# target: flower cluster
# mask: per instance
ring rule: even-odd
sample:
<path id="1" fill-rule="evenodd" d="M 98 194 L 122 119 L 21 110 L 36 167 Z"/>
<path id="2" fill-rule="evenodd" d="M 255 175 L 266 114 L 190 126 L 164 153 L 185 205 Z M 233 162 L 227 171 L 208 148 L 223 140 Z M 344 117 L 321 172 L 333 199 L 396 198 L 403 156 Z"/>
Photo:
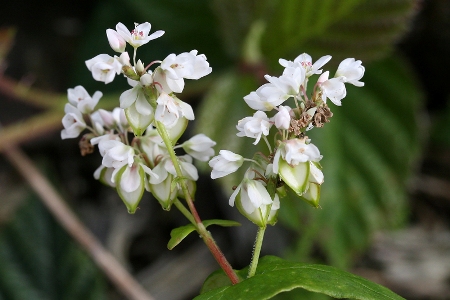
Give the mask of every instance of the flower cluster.
<path id="1" fill-rule="evenodd" d="M 346 84 L 352 84 L 359 87 L 365 84 L 359 80 L 364 76 L 365 69 L 359 60 L 348 58 L 341 62 L 333 78 L 329 78 L 329 71 L 323 72 L 322 68 L 332 57 L 328 55 L 322 57 L 313 64 L 310 55 L 303 53 L 292 61 L 280 59 L 278 63 L 285 68 L 280 77 L 264 75 L 268 82 L 244 97 L 245 102 L 256 111 L 252 116 L 246 117 L 239 121 L 236 127 L 238 131 L 237 136 L 255 139 L 255 146 L 262 138 L 266 143 L 270 152 L 266 155 L 257 152 L 251 160 L 226 150 L 221 150 L 218 155 L 208 162 L 213 169 L 211 175 L 213 179 L 225 176 L 236 171 L 247 160 L 252 164 L 247 170 L 242 181 L 232 194 L 230 200 L 231 207 L 236 203 L 240 212 L 253 222 L 260 226 L 276 223 L 276 211 L 280 205 L 279 198 L 285 195 L 284 184 L 292 189 L 299 197 L 315 207 L 319 207 L 320 188 L 324 178 L 319 162 L 322 157 L 319 150 L 309 139 L 305 132 L 315 127 L 323 127 L 333 115 L 327 104 L 328 99 L 336 105 L 341 106 L 341 101 L 346 95 Z M 309 94 L 307 86 L 310 78 L 315 74 L 320 75 Z M 275 142 L 272 146 L 267 138 L 273 125 L 276 129 Z M 293 99 L 293 105 L 289 106 L 285 104 L 288 99 Z M 277 111 L 271 118 L 266 114 L 273 110 Z"/>
<path id="2" fill-rule="evenodd" d="M 61 133 L 61 138 L 77 138 L 85 129 L 90 132 L 83 135 L 80 144 L 82 155 L 92 153 L 96 144 L 103 159 L 101 165 L 94 173 L 95 178 L 108 185 L 115 188 L 131 213 L 135 212 L 145 190 L 149 191 L 161 204 L 164 209 L 169 209 L 177 197 L 184 197 L 177 182 L 179 176 L 171 158 L 171 151 L 177 160 L 191 195 L 195 193 L 195 183 L 198 178 L 197 170 L 193 163 L 193 158 L 202 161 L 208 161 L 214 154 L 214 141 L 202 134 L 197 135 L 175 148 L 182 148 L 186 155 L 175 156 L 174 148 L 168 149 L 162 135 L 174 145 L 186 129 L 188 121 L 195 119 L 191 106 L 177 97 L 176 93 L 182 92 L 184 88 L 184 79 L 198 79 L 209 74 L 212 70 L 205 56 L 194 50 L 177 55 L 171 54 L 161 61 L 157 59 L 146 66 L 141 60 L 136 61 L 137 48 L 163 35 L 163 30 L 150 34 L 151 26 L 150 23 L 136 24 L 131 33 L 122 23 L 118 23 L 115 30 L 107 28 L 106 33 L 109 44 L 114 51 L 119 52 L 121 56 L 111 56 L 107 54 L 100 54 L 85 62 L 94 79 L 106 83 L 112 82 L 116 75 L 123 74 L 131 87 L 120 95 L 119 102 L 120 106 L 111 111 L 100 109 L 93 111 L 103 94 L 97 90 L 91 97 L 81 85 L 67 91 L 69 102 L 65 107 L 65 115 L 62 121 L 64 128 Z M 133 49 L 133 59 L 130 63 L 130 55 L 125 50 L 128 43 Z M 160 64 L 151 71 L 150 66 Z"/>

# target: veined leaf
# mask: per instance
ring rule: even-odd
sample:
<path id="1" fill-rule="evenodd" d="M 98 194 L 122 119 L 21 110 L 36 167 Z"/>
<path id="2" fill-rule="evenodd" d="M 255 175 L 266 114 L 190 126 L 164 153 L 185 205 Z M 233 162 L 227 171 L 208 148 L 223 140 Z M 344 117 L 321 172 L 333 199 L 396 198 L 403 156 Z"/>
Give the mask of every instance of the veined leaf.
<path id="1" fill-rule="evenodd" d="M 329 266 L 312 264 L 308 264 L 286 261 L 273 256 L 266 256 L 261 259 L 257 269 L 256 273 L 253 277 L 246 279 L 235 285 L 218 280 L 226 275 L 222 272 L 215 272 L 207 279 L 204 285 L 209 288 L 201 290 L 203 293 L 194 299 L 199 300 L 207 299 L 210 300 L 216 299 L 254 300 L 260 300 L 269 299 L 280 293 L 298 288 L 305 289 L 316 293 L 320 293 L 337 298 L 373 300 L 397 300 L 404 299 L 388 289 L 361 277 L 352 274 Z M 207 290 L 217 284 L 222 284 L 227 285 L 211 290 Z M 245 269 L 239 272 L 241 275 Z"/>

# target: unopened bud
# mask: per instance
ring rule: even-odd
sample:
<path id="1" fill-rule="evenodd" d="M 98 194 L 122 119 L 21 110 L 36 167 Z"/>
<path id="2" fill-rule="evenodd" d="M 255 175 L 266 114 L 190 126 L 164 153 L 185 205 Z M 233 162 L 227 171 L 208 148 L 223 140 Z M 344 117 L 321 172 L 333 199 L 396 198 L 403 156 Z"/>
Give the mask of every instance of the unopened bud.
<path id="1" fill-rule="evenodd" d="M 138 60 L 138 61 L 135 66 L 136 71 L 139 75 L 140 74 L 144 73 L 145 69 L 145 68 L 141 60 Z"/>
<path id="2" fill-rule="evenodd" d="M 125 51 L 126 43 L 126 42 L 116 31 L 111 29 L 107 29 L 106 32 L 109 44 L 114 51 L 121 53 Z"/>
<path id="3" fill-rule="evenodd" d="M 143 86 L 148 86 L 152 84 L 153 82 L 153 78 L 151 74 L 147 73 L 145 73 L 145 74 L 141 76 L 140 81 Z"/>
<path id="4" fill-rule="evenodd" d="M 128 52 L 123 52 L 119 57 L 119 61 L 122 65 L 131 66 L 130 62 L 130 58 Z"/>

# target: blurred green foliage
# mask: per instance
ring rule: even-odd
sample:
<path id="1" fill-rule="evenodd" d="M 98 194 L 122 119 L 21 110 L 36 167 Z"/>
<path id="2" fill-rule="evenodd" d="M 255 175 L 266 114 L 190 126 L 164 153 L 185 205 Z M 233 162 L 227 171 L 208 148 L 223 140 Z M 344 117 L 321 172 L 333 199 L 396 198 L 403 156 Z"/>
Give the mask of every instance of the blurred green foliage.
<path id="1" fill-rule="evenodd" d="M 34 196 L 30 195 L 10 223 L 3 227 L 0 232 L 0 299 L 30 299 L 37 300 L 88 299 L 97 300 L 106 299 L 106 286 L 103 276 L 93 264 L 91 260 L 56 222 L 38 199 Z"/>

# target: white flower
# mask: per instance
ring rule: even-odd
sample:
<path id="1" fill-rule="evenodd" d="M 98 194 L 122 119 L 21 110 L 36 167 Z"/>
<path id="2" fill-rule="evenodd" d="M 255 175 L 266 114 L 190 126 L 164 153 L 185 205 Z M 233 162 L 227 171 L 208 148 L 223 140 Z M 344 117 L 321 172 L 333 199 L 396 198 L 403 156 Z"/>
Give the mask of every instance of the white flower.
<path id="1" fill-rule="evenodd" d="M 124 109 L 122 109 L 117 107 L 113 109 L 112 114 L 115 124 L 119 127 L 120 131 L 124 131 L 128 126 L 128 122 L 125 114 Z"/>
<path id="2" fill-rule="evenodd" d="M 91 123 L 92 121 L 92 126 L 95 130 L 97 134 L 102 135 L 104 134 L 105 130 L 104 126 L 105 126 L 104 122 L 101 116 L 100 115 L 99 111 L 95 111 L 90 115 Z"/>
<path id="3" fill-rule="evenodd" d="M 64 110 L 66 114 L 65 115 L 62 120 L 62 125 L 63 123 L 64 128 L 61 132 L 61 138 L 64 139 L 70 138 L 74 138 L 78 137 L 81 132 L 86 128 L 86 124 L 80 111 L 74 106 L 68 103 L 67 103 Z"/>
<path id="4" fill-rule="evenodd" d="M 313 144 L 306 144 L 304 139 L 292 139 L 287 141 L 286 141 L 284 149 L 285 155 L 283 156 L 288 164 L 295 165 L 301 162 L 312 161 L 319 161 L 322 157 L 318 148 Z"/>
<path id="5" fill-rule="evenodd" d="M 217 144 L 204 134 L 197 134 L 187 141 L 183 143 L 182 147 L 188 154 L 197 159 L 201 161 L 209 161 L 210 157 L 214 155 L 214 149 L 211 148 Z"/>
<path id="6" fill-rule="evenodd" d="M 116 26 L 116 30 L 121 37 L 133 47 L 136 48 L 145 44 L 152 40 L 157 38 L 163 35 L 165 31 L 159 30 L 149 35 L 151 28 L 151 24 L 147 22 L 140 24 L 135 23 L 135 28 L 130 32 L 125 25 L 119 22 Z"/>
<path id="7" fill-rule="evenodd" d="M 116 186 L 114 182 L 111 181 L 113 170 L 114 172 L 114 168 L 106 168 L 105 166 L 101 165 L 95 170 L 95 171 L 93 175 L 96 180 L 100 180 L 103 184 L 113 187 L 115 187 Z"/>
<path id="8" fill-rule="evenodd" d="M 105 134 L 97 137 L 95 137 L 90 140 L 91 145 L 96 145 L 101 143 L 99 142 L 110 140 L 120 141 L 120 137 L 112 131 L 110 131 Z M 106 151 L 105 149 L 100 149 L 100 147 L 99 146 L 100 153 L 103 157 Z"/>
<path id="9" fill-rule="evenodd" d="M 252 117 L 248 117 L 241 119 L 236 127 L 239 131 L 236 136 L 242 137 L 245 136 L 256 139 L 254 143 L 252 143 L 256 145 L 260 139 L 263 133 L 266 137 L 269 133 L 269 130 L 272 124 L 271 124 L 269 119 L 266 114 L 262 111 L 257 111 Z"/>
<path id="10" fill-rule="evenodd" d="M 178 157 L 182 172 L 182 175 L 189 180 L 196 181 L 198 180 L 198 173 L 197 169 L 192 163 L 192 157 L 188 155 L 184 155 L 182 156 L 178 156 Z M 167 171 L 174 176 L 177 176 L 177 174 L 174 166 L 172 161 L 170 160 L 169 159 L 166 165 Z"/>
<path id="11" fill-rule="evenodd" d="M 290 67 L 285 69 L 283 73 L 280 77 L 274 77 L 267 75 L 265 75 L 266 80 L 273 84 L 285 94 L 289 97 L 297 95 L 300 91 L 300 87 L 304 84 L 305 80 L 305 69 L 300 66 L 296 67 Z"/>
<path id="12" fill-rule="evenodd" d="M 211 178 L 214 179 L 226 176 L 236 171 L 244 162 L 244 158 L 240 155 L 227 150 L 220 150 L 219 155 L 212 158 L 209 162 L 209 166 L 213 169 L 211 173 Z"/>
<path id="13" fill-rule="evenodd" d="M 178 55 L 172 54 L 168 55 L 161 63 L 161 68 L 166 75 L 166 80 L 167 84 L 171 90 L 177 93 L 183 92 L 184 84 L 184 79 L 198 79 L 211 73 L 212 69 L 206 59 L 206 56 L 202 54 L 197 55 L 198 51 L 196 49 L 191 51 L 182 53 Z"/>
<path id="14" fill-rule="evenodd" d="M 291 108 L 288 106 L 281 106 L 281 105 L 278 107 L 278 111 L 273 118 L 276 128 L 281 129 L 287 130 L 290 126 L 291 116 L 290 117 Z"/>
<path id="15" fill-rule="evenodd" d="M 170 96 L 166 93 L 162 92 L 158 98 L 157 101 L 158 106 L 157 106 L 155 114 L 155 119 L 158 121 L 163 123 L 167 128 L 171 128 L 175 126 L 179 118 L 184 117 L 188 120 L 194 120 L 194 114 L 191 106 L 175 97 Z"/>
<path id="16" fill-rule="evenodd" d="M 315 163 L 311 162 L 310 163 L 310 167 L 309 182 L 316 183 L 320 185 L 321 184 L 324 182 L 324 176 L 321 170 L 317 167 Z"/>
<path id="17" fill-rule="evenodd" d="M 177 174 L 173 163 L 167 155 L 166 157 L 161 160 L 158 165 L 153 168 L 153 172 L 159 176 L 150 178 L 150 184 L 159 184 L 165 180 L 169 175 L 177 176 Z M 183 176 L 188 180 L 197 181 L 198 179 L 198 172 L 196 168 L 192 163 L 192 159 L 189 155 L 178 156 L 179 161 L 182 171 Z"/>
<path id="18" fill-rule="evenodd" d="M 253 109 L 256 110 L 269 111 L 281 104 L 290 97 L 290 96 L 273 84 L 271 83 L 267 83 L 258 88 L 255 92 L 252 92 L 248 95 L 244 97 L 245 102 Z"/>
<path id="19" fill-rule="evenodd" d="M 84 114 L 88 114 L 92 112 L 95 106 L 96 106 L 103 94 L 99 91 L 96 91 L 92 97 L 88 93 L 83 86 L 77 86 L 72 89 L 68 89 L 68 100 L 72 105 L 77 107 L 80 112 Z"/>
<path id="20" fill-rule="evenodd" d="M 290 68 L 300 66 L 304 68 L 306 72 L 305 77 L 309 77 L 314 74 L 320 74 L 323 72 L 320 68 L 324 65 L 331 59 L 331 55 L 327 55 L 322 57 L 313 64 L 312 65 L 312 60 L 311 56 L 306 53 L 302 53 L 304 54 L 301 54 L 295 58 L 294 62 L 283 59 L 279 59 L 279 63 L 286 68 Z"/>
<path id="21" fill-rule="evenodd" d="M 161 137 L 158 133 L 156 129 L 154 129 L 150 126 L 146 131 L 144 136 L 140 138 L 143 152 L 144 151 L 148 158 L 150 162 L 151 167 L 154 167 L 155 163 L 163 157 L 168 156 L 168 152 L 163 141 Z"/>
<path id="22" fill-rule="evenodd" d="M 165 72 L 160 68 L 162 67 L 158 67 L 154 70 L 153 75 L 153 81 L 155 84 L 156 89 L 161 93 L 163 92 L 167 94 L 170 94 L 174 92 L 169 86 L 167 82 L 168 76 L 167 78 L 166 72 Z M 168 80 L 171 81 L 171 85 L 175 85 L 175 89 L 182 90 L 184 86 L 184 81 L 182 80 L 183 79 L 175 81 L 170 79 Z M 182 87 L 179 86 L 182 85 Z"/>
<path id="23" fill-rule="evenodd" d="M 365 71 L 365 69 L 361 64 L 363 63 L 359 60 L 355 61 L 355 59 L 353 58 L 349 58 L 345 59 L 340 63 L 336 72 L 335 77 L 339 77 L 343 76 L 344 78 L 344 82 L 352 84 L 356 86 L 360 87 L 364 86 L 364 83 L 359 81 L 363 76 Z"/>
<path id="24" fill-rule="evenodd" d="M 132 80 L 128 80 L 128 83 L 134 87 L 130 89 L 123 92 L 120 97 L 120 108 L 124 109 L 128 108 L 134 104 L 137 112 L 145 116 L 147 116 L 153 113 L 153 109 L 150 104 L 147 100 L 144 94 L 143 86 L 140 82 Z"/>
<path id="25" fill-rule="evenodd" d="M 264 205 L 272 204 L 272 200 L 266 188 L 261 181 L 250 179 L 245 176 L 241 183 L 235 190 L 231 196 L 229 200 L 229 205 L 234 207 L 235 198 L 240 191 L 240 201 L 242 206 L 244 210 L 247 214 L 251 214 L 257 209 Z"/>
<path id="26" fill-rule="evenodd" d="M 264 182 L 259 179 L 255 180 L 255 176 L 261 176 L 255 172 L 255 167 L 259 172 L 261 171 L 257 166 L 253 165 L 246 172 L 242 181 L 232 194 L 229 200 L 229 205 L 234 206 L 235 204 L 240 212 L 247 218 L 258 226 L 265 226 L 268 224 L 274 225 L 276 222 L 277 211 L 280 206 L 279 197 L 276 193 L 273 200 L 272 200 L 267 190 Z"/>
<path id="27" fill-rule="evenodd" d="M 131 166 L 128 165 L 122 174 L 121 178 L 120 179 L 120 185 L 122 189 L 126 192 L 130 193 L 138 189 L 141 183 L 140 178 L 141 180 L 139 172 L 140 168 L 152 178 L 156 178 L 159 176 L 149 168 L 142 163 L 138 163 L 134 162 Z"/>
<path id="28" fill-rule="evenodd" d="M 115 182 L 117 191 L 127 208 L 129 213 L 133 213 L 135 212 L 144 192 L 146 184 L 146 177 L 145 173 L 149 174 L 151 178 L 152 177 L 157 177 L 158 175 L 152 172 L 152 170 L 139 161 L 135 161 L 132 165 L 124 165 L 120 170 L 116 169 L 113 173 L 112 177 L 112 181 Z"/>
<path id="29" fill-rule="evenodd" d="M 121 53 L 125 51 L 126 43 L 125 39 L 116 31 L 112 29 L 107 29 L 106 32 L 108 41 L 112 49 L 117 52 Z"/>
<path id="30" fill-rule="evenodd" d="M 134 161 L 134 149 L 130 146 L 126 145 L 119 141 L 115 140 L 110 140 L 102 139 L 98 144 L 100 154 L 103 156 L 102 165 L 109 168 L 115 168 L 115 170 L 112 177 L 112 181 L 114 181 L 114 177 L 117 171 L 125 165 L 131 167 Z"/>
<path id="31" fill-rule="evenodd" d="M 341 76 L 336 78 L 328 79 L 329 74 L 328 70 L 320 76 L 318 80 L 318 84 L 322 92 L 322 99 L 325 103 L 327 97 L 336 105 L 341 106 L 341 101 L 346 95 L 346 90 L 344 82 L 345 77 Z"/>
<path id="32" fill-rule="evenodd" d="M 294 166 L 304 162 L 311 161 L 319 161 L 322 157 L 318 148 L 313 144 L 306 144 L 304 139 L 290 139 L 279 145 L 274 157 L 273 165 L 274 173 L 278 173 L 280 157 L 290 165 Z"/>
<path id="33" fill-rule="evenodd" d="M 86 66 L 92 73 L 94 79 L 98 81 L 105 82 L 105 84 L 109 83 L 113 81 L 116 74 L 121 74 L 122 65 L 116 57 L 112 57 L 106 54 L 100 54 L 95 57 L 89 60 L 85 61 Z"/>

